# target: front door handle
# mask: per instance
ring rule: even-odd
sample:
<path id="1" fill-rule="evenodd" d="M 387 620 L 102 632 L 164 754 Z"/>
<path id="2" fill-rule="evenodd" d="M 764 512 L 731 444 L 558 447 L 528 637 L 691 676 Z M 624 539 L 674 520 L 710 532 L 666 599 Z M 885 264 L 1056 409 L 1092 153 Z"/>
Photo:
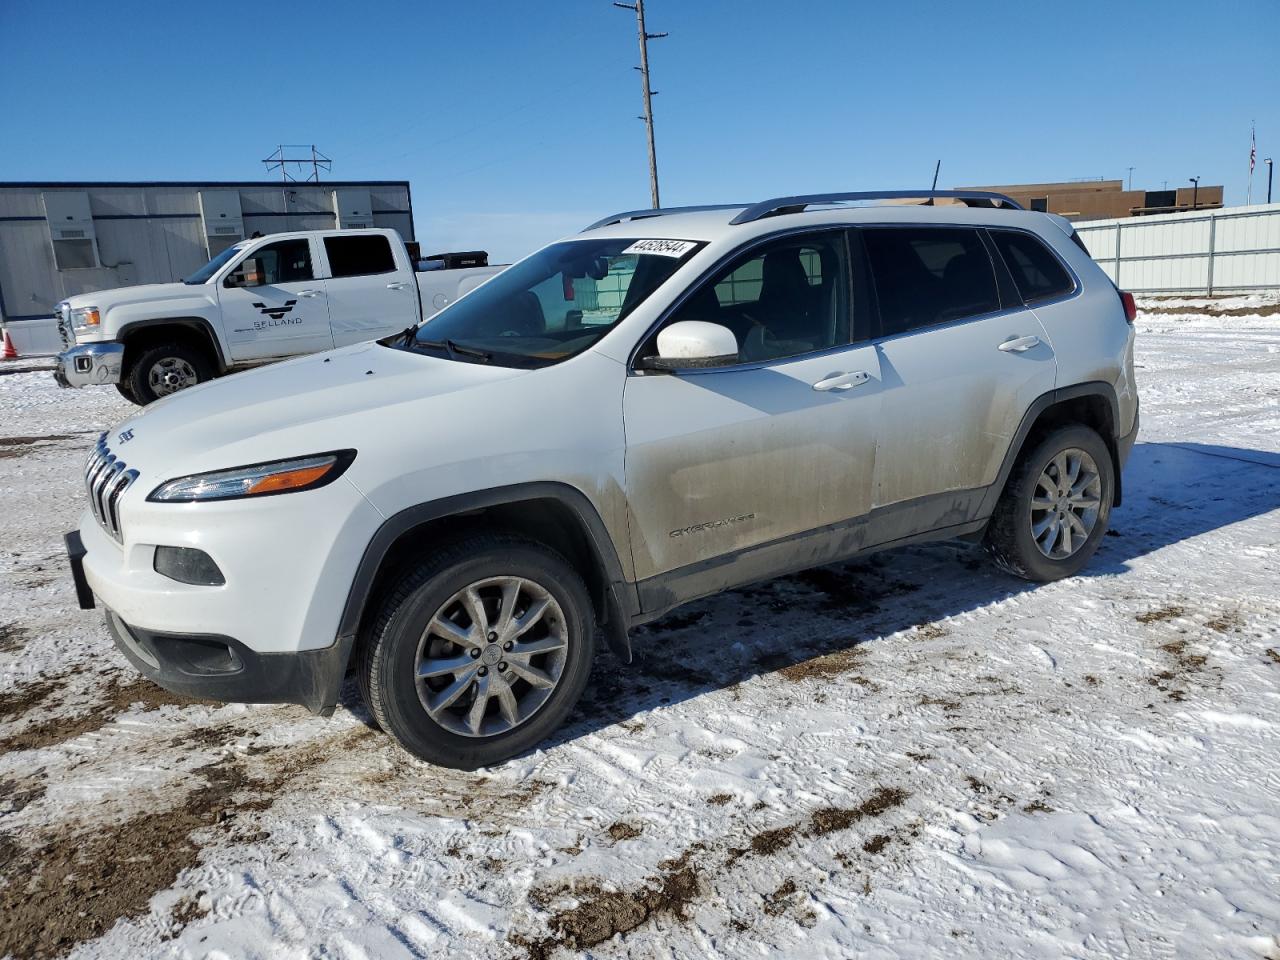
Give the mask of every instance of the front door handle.
<path id="1" fill-rule="evenodd" d="M 386 289 L 397 290 L 408 290 L 410 285 L 406 282 L 392 282 L 386 284 Z"/>
<path id="2" fill-rule="evenodd" d="M 1015 352 L 1019 353 L 1024 352 L 1040 344 L 1041 340 L 1035 336 L 1026 336 L 1024 337 L 1007 339 L 998 345 L 998 349 L 1005 352 Z"/>
<path id="3" fill-rule="evenodd" d="M 846 390 L 864 383 L 870 379 L 870 375 L 865 371 L 857 371 L 849 373 L 836 373 L 813 384 L 812 388 L 816 391 L 823 392 L 835 390 Z"/>
<path id="4" fill-rule="evenodd" d="M 298 297 L 309 298 L 315 298 L 323 295 L 323 291 L 314 289 L 306 289 L 298 292 Z"/>

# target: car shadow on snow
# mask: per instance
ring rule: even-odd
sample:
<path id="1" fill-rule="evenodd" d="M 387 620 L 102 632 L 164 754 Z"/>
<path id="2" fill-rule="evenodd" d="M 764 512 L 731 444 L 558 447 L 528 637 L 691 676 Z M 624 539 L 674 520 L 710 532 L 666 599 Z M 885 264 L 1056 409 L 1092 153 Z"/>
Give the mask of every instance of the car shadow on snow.
<path id="1" fill-rule="evenodd" d="M 543 747 L 577 738 L 649 710 L 725 689 L 760 675 L 780 672 L 791 679 L 806 676 L 804 664 L 823 657 L 838 666 L 862 644 L 881 636 L 978 609 L 1039 587 L 997 571 L 977 545 L 952 542 L 901 548 L 760 583 L 686 605 L 632 633 L 634 662 L 627 667 L 603 649 L 582 700 L 568 721 Z M 1202 444 L 1138 443 L 1124 471 L 1124 503 L 1112 514 L 1110 534 L 1081 576 L 1106 577 L 1124 573 L 1133 561 L 1167 547 L 1280 508 L 1280 456 L 1260 451 Z"/>

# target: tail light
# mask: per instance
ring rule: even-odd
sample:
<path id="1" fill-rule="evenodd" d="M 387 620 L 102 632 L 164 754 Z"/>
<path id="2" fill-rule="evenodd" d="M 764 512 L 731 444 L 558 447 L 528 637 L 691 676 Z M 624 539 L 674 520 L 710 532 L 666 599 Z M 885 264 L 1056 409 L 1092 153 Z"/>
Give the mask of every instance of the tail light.
<path id="1" fill-rule="evenodd" d="M 1133 324 L 1137 314 L 1137 309 L 1134 297 L 1131 293 L 1124 291 L 1120 291 L 1120 297 L 1124 307 L 1126 319 L 1129 324 Z"/>

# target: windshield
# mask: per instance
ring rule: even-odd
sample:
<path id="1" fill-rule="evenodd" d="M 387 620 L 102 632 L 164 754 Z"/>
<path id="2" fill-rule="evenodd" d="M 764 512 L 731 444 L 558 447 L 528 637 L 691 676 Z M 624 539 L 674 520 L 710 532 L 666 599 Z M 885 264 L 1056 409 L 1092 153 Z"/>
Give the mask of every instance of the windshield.
<path id="1" fill-rule="evenodd" d="M 205 265 L 189 276 L 183 279 L 183 283 L 190 285 L 196 285 L 208 282 L 219 269 L 237 255 L 244 245 L 234 245 L 222 251 Z"/>
<path id="2" fill-rule="evenodd" d="M 555 243 L 499 274 L 422 325 L 408 346 L 413 349 L 441 351 L 452 358 L 514 366 L 543 366 L 562 361 L 590 347 L 647 298 L 704 244 L 692 241 L 670 240 L 600 239 Z"/>

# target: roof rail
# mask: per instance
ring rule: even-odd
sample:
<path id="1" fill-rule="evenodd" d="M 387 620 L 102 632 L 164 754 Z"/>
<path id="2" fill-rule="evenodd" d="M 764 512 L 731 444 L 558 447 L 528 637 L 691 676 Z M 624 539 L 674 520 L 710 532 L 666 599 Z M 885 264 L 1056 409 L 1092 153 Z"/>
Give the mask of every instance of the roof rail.
<path id="1" fill-rule="evenodd" d="M 583 232 L 627 221 L 645 219 L 669 214 L 701 212 L 734 209 L 740 210 L 751 205 L 739 203 L 740 204 L 728 204 L 706 205 L 643 209 L 621 212 L 601 219 L 584 228 Z"/>
<path id="2" fill-rule="evenodd" d="M 734 225 L 752 222 L 769 216 L 798 212 L 811 205 L 874 200 L 903 199 L 959 199 L 968 206 L 997 208 L 1003 206 L 1019 210 L 1023 209 L 1020 204 L 1007 196 L 995 192 L 960 190 L 901 190 L 819 194 L 775 198 L 749 206 L 729 222 Z"/>

